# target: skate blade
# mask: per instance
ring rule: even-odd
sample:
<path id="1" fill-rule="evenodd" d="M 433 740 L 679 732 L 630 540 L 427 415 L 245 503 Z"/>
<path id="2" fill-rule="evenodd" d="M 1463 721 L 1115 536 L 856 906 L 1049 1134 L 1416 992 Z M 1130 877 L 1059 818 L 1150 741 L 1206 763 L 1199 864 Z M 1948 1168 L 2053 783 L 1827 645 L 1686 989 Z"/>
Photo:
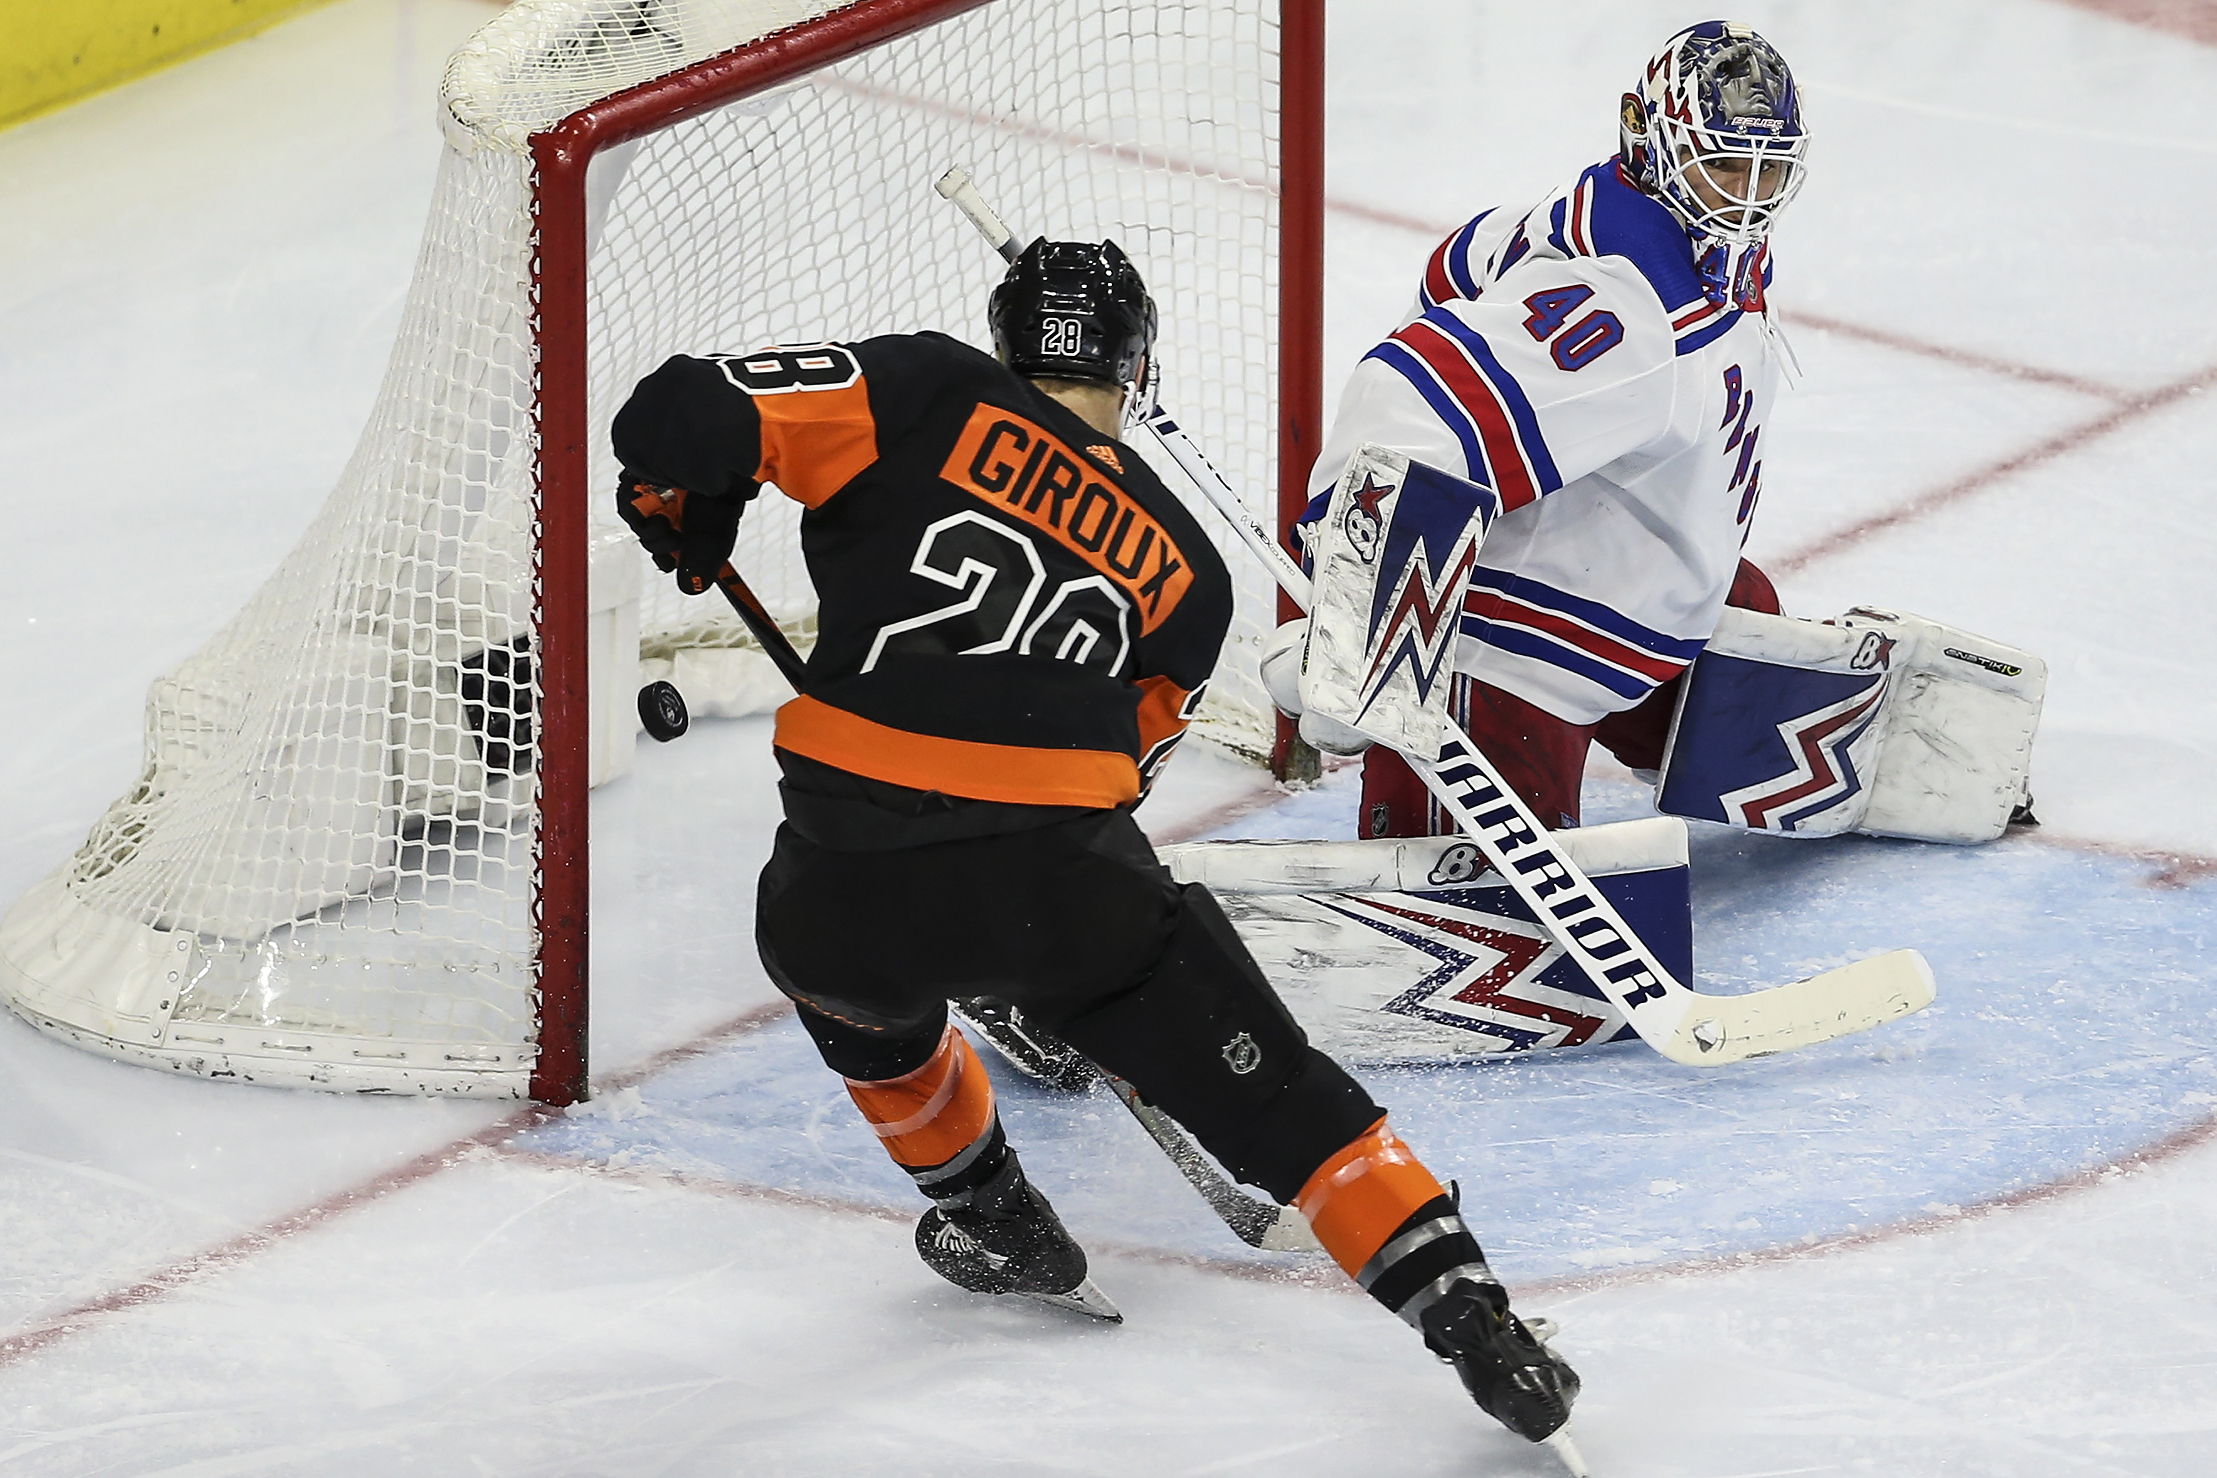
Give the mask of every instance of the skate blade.
<path id="1" fill-rule="evenodd" d="M 1077 1288 L 1062 1294 L 1026 1292 L 1015 1295 L 1037 1302 L 1068 1310 L 1107 1322 L 1122 1323 L 1123 1315 L 1089 1276 Z"/>
<path id="2" fill-rule="evenodd" d="M 1567 1424 L 1542 1440 L 1542 1444 L 1551 1449 L 1564 1465 L 1573 1478 L 1591 1478 L 1591 1473 L 1578 1449 L 1572 1440 Z"/>

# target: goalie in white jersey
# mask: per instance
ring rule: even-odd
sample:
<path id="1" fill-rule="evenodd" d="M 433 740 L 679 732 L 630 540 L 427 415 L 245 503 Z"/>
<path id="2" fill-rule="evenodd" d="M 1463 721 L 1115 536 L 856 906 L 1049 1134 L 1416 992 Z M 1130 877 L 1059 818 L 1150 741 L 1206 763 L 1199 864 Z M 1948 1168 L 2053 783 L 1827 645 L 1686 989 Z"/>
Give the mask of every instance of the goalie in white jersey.
<path id="1" fill-rule="evenodd" d="M 1782 57 L 1749 28 L 1712 20 L 1672 36 L 1622 102 L 1621 151 L 1525 211 L 1487 210 L 1449 237 L 1430 258 L 1413 315 L 1357 365 L 1311 482 L 1313 521 L 1357 448 L 1373 442 L 1495 490 L 1503 511 L 1485 538 L 1462 608 L 1452 710 L 1544 822 L 1575 825 L 1586 748 L 1597 737 L 1636 770 L 1658 769 L 1677 679 L 1703 648 L 1727 603 L 1777 613 L 1770 581 L 1739 556 L 1763 483 L 1761 436 L 1776 380 L 1779 339 L 1768 314 L 1768 228 L 1802 183 L 1806 138 L 1796 86 Z M 1367 756 L 1360 830 L 1366 836 L 1434 834 L 1447 829 L 1410 769 L 1381 745 Z M 1282 677 L 1288 642 L 1279 642 L 1265 671 Z"/>

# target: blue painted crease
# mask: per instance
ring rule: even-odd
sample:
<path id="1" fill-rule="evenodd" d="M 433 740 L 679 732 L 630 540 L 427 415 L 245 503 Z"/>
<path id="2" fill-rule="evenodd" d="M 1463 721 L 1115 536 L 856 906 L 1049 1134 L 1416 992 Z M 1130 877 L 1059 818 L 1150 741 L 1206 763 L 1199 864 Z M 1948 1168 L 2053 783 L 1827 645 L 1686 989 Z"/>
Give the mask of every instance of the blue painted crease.
<path id="1" fill-rule="evenodd" d="M 1462 1180 L 1466 1212 L 1506 1278 L 1531 1281 L 1777 1248 L 1927 1219 L 2111 1162 L 2217 1113 L 2217 1001 L 2204 951 L 2217 919 L 2217 880 L 2151 889 L 2146 865 L 2015 837 L 1978 849 L 1850 837 L 1814 842 L 1693 825 L 1694 958 L 1700 989 L 1731 993 L 1779 983 L 1885 949 L 1913 945 L 1930 957 L 1941 983 L 1937 1004 L 1904 1021 L 1815 1049 L 1711 1071 L 1677 1068 L 1635 1043 L 1471 1064 L 1357 1069 L 1437 1173 Z M 589 1107 L 527 1136 L 530 1147 L 591 1162 L 645 1166 L 921 1211 L 907 1180 L 890 1165 L 798 1028 L 786 1022 L 652 1079 L 618 1109 Z M 1217 1223 L 1104 1091 L 1068 1099 L 1038 1089 L 995 1066 L 1010 1136 L 1074 1229 L 1098 1242 L 1225 1259 L 1287 1261 L 1246 1249 Z M 1243 835 L 1344 836 L 1352 831 L 1353 771 L 1233 828 Z M 1648 813 L 1644 788 L 1588 786 L 1589 823 Z"/>

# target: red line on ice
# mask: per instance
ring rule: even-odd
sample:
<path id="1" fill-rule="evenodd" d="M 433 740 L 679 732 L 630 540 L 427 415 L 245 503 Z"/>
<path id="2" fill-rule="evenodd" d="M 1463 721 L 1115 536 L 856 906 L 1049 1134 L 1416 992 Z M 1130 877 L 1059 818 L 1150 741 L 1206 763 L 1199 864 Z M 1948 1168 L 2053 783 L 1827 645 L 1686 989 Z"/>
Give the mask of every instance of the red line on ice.
<path id="1" fill-rule="evenodd" d="M 2140 881 L 2142 886 L 2166 889 L 2184 888 L 2207 877 L 2217 876 L 2217 857 L 2165 847 L 2141 847 L 2095 839 L 2055 834 L 2042 829 L 2025 834 L 2024 839 L 2035 844 L 2123 859 L 2147 865 L 2154 870 Z"/>
<path id="2" fill-rule="evenodd" d="M 1830 533 L 1766 565 L 1774 574 L 1791 574 L 1876 535 L 1920 519 L 1983 492 L 2007 478 L 2075 450 L 2168 407 L 2217 382 L 2217 364 L 2155 390 L 2132 395 L 2114 409 L 1975 470 L 1937 488 L 1912 497 L 1893 508 Z"/>
<path id="3" fill-rule="evenodd" d="M 108 1316 L 160 1300 L 213 1274 L 245 1262 L 291 1238 L 427 1178 L 481 1151 L 493 1149 L 520 1133 L 558 1116 L 563 1111 L 534 1103 L 514 1111 L 484 1129 L 426 1153 L 317 1202 L 166 1265 L 134 1283 L 105 1293 L 0 1339 L 0 1369 L 4 1369 Z M 620 1090 L 780 1019 L 791 1008 L 782 1001 L 753 1009 L 685 1043 L 653 1056 L 595 1085 L 601 1094 Z"/>
<path id="4" fill-rule="evenodd" d="M 1866 326 L 1828 315 L 1798 309 L 1782 313 L 1789 322 L 1888 348 L 2017 379 L 2044 384 L 2117 403 L 2130 402 L 2132 393 L 2116 386 L 1945 345 L 1929 343 L 1894 331 Z"/>
<path id="5" fill-rule="evenodd" d="M 1905 1238 L 1942 1232 L 1997 1213 L 2057 1200 L 2160 1164 L 2217 1139 L 2217 1115 L 2181 1127 L 2157 1141 L 2115 1158 L 2040 1184 L 1907 1221 L 1772 1248 L 1518 1285 L 1519 1295 L 1585 1292 L 1666 1279 L 1714 1274 L 1856 1250 Z"/>
<path id="6" fill-rule="evenodd" d="M 2062 0 L 2065 4 L 2206 44 L 2217 45 L 2217 4 L 2209 0 Z"/>

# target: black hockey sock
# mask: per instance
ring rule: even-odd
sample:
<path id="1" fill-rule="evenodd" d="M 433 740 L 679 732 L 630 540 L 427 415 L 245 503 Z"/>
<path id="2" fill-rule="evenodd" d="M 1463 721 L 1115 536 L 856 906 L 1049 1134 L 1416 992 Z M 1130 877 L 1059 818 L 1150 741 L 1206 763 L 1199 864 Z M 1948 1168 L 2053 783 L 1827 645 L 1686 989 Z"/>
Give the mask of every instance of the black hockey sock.
<path id="1" fill-rule="evenodd" d="M 1486 1264 L 1482 1250 L 1448 1195 L 1433 1198 L 1408 1217 L 1380 1249 L 1355 1275 L 1358 1283 L 1375 1299 L 1421 1333 L 1423 1312 L 1439 1300 L 1459 1280 L 1498 1287 L 1498 1280 Z"/>

